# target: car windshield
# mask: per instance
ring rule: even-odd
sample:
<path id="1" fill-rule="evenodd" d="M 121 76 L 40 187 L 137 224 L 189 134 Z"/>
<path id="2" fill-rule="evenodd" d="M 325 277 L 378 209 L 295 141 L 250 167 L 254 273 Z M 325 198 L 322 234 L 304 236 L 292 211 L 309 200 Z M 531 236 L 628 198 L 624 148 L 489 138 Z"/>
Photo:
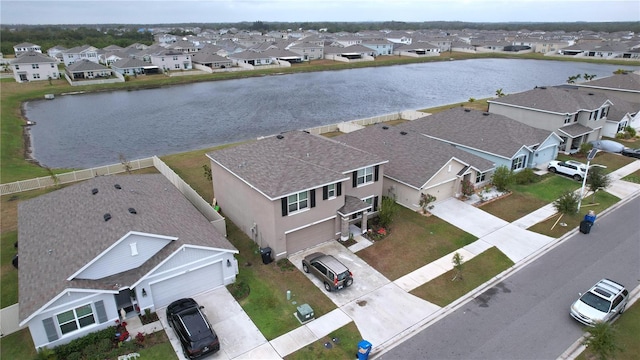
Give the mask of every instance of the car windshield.
<path id="1" fill-rule="evenodd" d="M 350 272 L 346 271 L 342 273 L 337 275 L 338 280 L 341 281 L 347 278 L 349 274 L 349 273 Z"/>
<path id="2" fill-rule="evenodd" d="M 593 308 L 597 309 L 597 310 L 605 313 L 609 311 L 611 305 L 610 301 L 604 299 L 590 292 L 587 292 L 579 299 L 583 302 Z"/>

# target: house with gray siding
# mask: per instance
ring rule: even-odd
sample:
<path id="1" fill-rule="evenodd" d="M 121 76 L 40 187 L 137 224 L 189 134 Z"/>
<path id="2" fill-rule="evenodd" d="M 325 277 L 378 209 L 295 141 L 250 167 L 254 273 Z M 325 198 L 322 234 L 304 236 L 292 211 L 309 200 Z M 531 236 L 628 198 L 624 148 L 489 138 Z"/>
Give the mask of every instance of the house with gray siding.
<path id="1" fill-rule="evenodd" d="M 193 296 L 234 282 L 239 269 L 234 256 L 238 251 L 162 174 L 141 175 L 100 176 L 38 197 L 20 202 L 18 208 L 19 270 L 18 274 L 20 326 L 28 326 L 36 348 L 52 348 L 88 334 L 115 325 L 116 321 L 140 315 L 146 310 L 159 311 L 176 299 Z"/>
<path id="2" fill-rule="evenodd" d="M 494 166 L 492 162 L 439 141 L 425 136 L 415 131 L 402 129 L 397 126 L 390 126 L 382 124 L 376 124 L 345 134 L 334 137 L 336 141 L 386 158 L 390 161 L 385 166 L 383 181 L 383 194 L 393 198 L 399 204 L 413 210 L 420 210 L 420 196 L 430 194 L 439 201 L 458 196 L 462 193 L 462 181 L 469 181 L 476 187 L 481 187 L 490 181 Z"/>
<path id="3" fill-rule="evenodd" d="M 10 63 L 15 81 L 19 83 L 33 81 L 40 81 L 59 78 L 59 73 L 56 59 L 35 51 L 29 51 L 22 54 L 16 58 L 11 60 Z"/>
<path id="4" fill-rule="evenodd" d="M 607 116 L 612 104 L 606 95 L 602 93 L 577 91 L 577 89 L 568 87 L 537 87 L 532 90 L 522 92 L 501 97 L 488 101 L 488 109 L 490 113 L 501 115 L 536 128 L 555 132 L 563 141 L 558 151 L 567 154 L 578 152 L 582 144 L 601 139 L 603 134 L 602 130 L 605 124 Z"/>
<path id="5" fill-rule="evenodd" d="M 365 233 L 368 219 L 376 214 L 381 203 L 385 158 L 319 135 L 315 135 L 302 131 L 293 131 L 206 153 L 211 161 L 212 180 L 217 202 L 223 213 L 261 248 L 270 248 L 276 260 L 324 242 L 338 239 L 347 240 L 350 234 L 349 227 L 355 224 Z"/>

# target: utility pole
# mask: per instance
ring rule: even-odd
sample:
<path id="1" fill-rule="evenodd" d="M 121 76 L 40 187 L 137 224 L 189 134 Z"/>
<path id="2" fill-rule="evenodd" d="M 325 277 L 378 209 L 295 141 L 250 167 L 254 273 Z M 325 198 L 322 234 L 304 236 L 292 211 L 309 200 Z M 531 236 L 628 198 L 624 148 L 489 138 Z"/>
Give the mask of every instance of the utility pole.
<path id="1" fill-rule="evenodd" d="M 580 211 L 582 199 L 584 195 L 584 189 L 585 187 L 588 174 L 589 166 L 590 162 L 595 156 L 598 151 L 598 149 L 594 148 L 593 149 L 592 148 L 587 156 L 587 161 L 585 173 L 583 179 L 580 195 L 577 208 L 578 213 Z"/>

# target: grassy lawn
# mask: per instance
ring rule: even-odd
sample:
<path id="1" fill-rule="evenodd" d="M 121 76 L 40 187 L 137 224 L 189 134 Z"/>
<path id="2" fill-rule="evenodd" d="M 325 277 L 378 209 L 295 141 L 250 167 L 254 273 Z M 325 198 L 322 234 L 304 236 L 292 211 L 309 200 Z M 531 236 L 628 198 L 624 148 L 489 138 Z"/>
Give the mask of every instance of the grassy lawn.
<path id="1" fill-rule="evenodd" d="M 498 200 L 481 205 L 480 209 L 509 222 L 512 222 L 548 204 L 549 203 L 529 193 L 519 192 L 512 192 L 511 194 Z"/>
<path id="2" fill-rule="evenodd" d="M 359 331 L 354 323 L 352 322 L 313 343 L 310 344 L 291 354 L 284 357 L 285 360 L 303 360 L 326 359 L 354 359 L 358 347 L 358 343 L 362 338 Z M 325 344 L 330 344 L 332 347 L 325 346 Z"/>
<path id="3" fill-rule="evenodd" d="M 581 210 L 576 214 L 570 216 L 564 215 L 555 227 L 553 227 L 560 215 L 557 215 L 547 220 L 534 225 L 528 229 L 528 230 L 556 238 L 558 238 L 570 231 L 578 227 L 584 216 L 589 210 L 593 210 L 597 215 L 621 200 L 615 196 L 603 191 L 596 193 L 595 203 L 593 200 L 593 196 L 589 196 L 583 199 Z M 560 223 L 565 223 L 567 226 L 561 226 Z"/>
<path id="4" fill-rule="evenodd" d="M 357 255 L 391 280 L 395 280 L 443 256 L 477 240 L 474 236 L 463 231 L 434 216 L 426 217 L 403 207 L 399 207 L 400 209 L 390 228 L 390 232 L 387 237 L 358 252 Z"/>
<path id="5" fill-rule="evenodd" d="M 437 305 L 443 307 L 449 304 L 481 285 L 515 264 L 497 248 L 493 247 L 471 259 L 463 263 L 462 280 L 452 280 L 456 274 L 454 269 L 415 289 L 410 293 Z"/>
<path id="6" fill-rule="evenodd" d="M 26 360 L 35 358 L 37 354 L 30 333 L 28 329 L 24 329 L 14 333 L 4 336 L 0 340 L 0 359 L 19 359 Z"/>
<path id="7" fill-rule="evenodd" d="M 622 178 L 622 180 L 634 183 L 640 184 L 640 170 L 639 170 Z"/>
<path id="8" fill-rule="evenodd" d="M 640 303 L 636 303 L 632 306 L 627 308 L 624 314 L 615 321 L 613 326 L 617 331 L 617 338 L 618 345 L 622 348 L 622 352 L 617 352 L 615 358 L 617 359 L 636 360 L 640 360 L 640 341 L 638 341 L 638 334 L 640 334 Z M 592 360 L 598 358 L 587 349 L 577 357 L 577 360 Z"/>
<path id="9" fill-rule="evenodd" d="M 622 156 L 618 154 L 614 154 L 605 152 L 598 152 L 595 158 L 591 161 L 590 165 L 598 164 L 606 166 L 606 172 L 609 173 L 629 164 L 635 160 L 629 157 Z M 586 157 L 578 154 L 570 155 L 558 154 L 558 160 L 566 161 L 567 160 L 573 160 L 581 162 L 586 164 Z"/>
<path id="10" fill-rule="evenodd" d="M 533 184 L 525 185 L 513 185 L 511 190 L 515 193 L 528 194 L 542 201 L 546 204 L 553 202 L 557 199 L 564 193 L 568 191 L 573 191 L 578 189 L 581 187 L 582 183 L 561 175 L 548 174 L 543 176 L 541 181 Z"/>

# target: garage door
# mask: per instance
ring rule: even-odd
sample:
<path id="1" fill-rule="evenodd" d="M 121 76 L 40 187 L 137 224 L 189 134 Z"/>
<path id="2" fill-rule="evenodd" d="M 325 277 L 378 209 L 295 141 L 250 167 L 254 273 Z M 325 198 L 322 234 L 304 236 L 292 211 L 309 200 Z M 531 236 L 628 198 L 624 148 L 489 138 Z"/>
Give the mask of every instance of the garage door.
<path id="1" fill-rule="evenodd" d="M 436 197 L 437 201 L 442 201 L 454 196 L 455 196 L 454 188 L 455 180 L 453 180 L 446 183 L 430 188 L 423 190 L 424 193 L 430 194 Z"/>
<path id="2" fill-rule="evenodd" d="M 169 305 L 172 301 L 186 297 L 192 297 L 198 294 L 224 285 L 222 266 L 222 262 L 217 262 L 180 275 L 151 284 L 151 291 L 156 309 Z"/>
<path id="3" fill-rule="evenodd" d="M 321 223 L 287 234 L 286 238 L 287 250 L 287 255 L 289 255 L 326 241 L 334 239 L 335 233 L 334 218 Z"/>

